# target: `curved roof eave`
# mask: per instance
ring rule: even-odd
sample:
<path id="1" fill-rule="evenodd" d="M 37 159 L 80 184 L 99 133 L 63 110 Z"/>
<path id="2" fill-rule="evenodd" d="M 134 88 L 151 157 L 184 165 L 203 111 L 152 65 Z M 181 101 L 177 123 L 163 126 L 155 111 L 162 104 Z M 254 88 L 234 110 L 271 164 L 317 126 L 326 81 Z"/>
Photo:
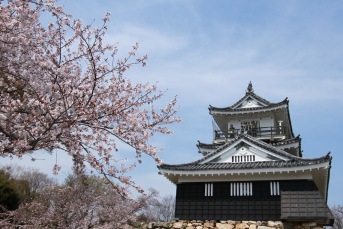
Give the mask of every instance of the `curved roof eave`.
<path id="1" fill-rule="evenodd" d="M 225 143 L 211 143 L 209 144 L 200 142 L 199 140 L 197 145 L 196 145 L 198 149 L 202 148 L 207 149 L 216 149 L 224 144 Z"/>
<path id="2" fill-rule="evenodd" d="M 300 135 L 297 136 L 293 138 L 288 139 L 284 139 L 273 143 L 270 143 L 274 146 L 289 144 L 293 143 L 295 142 L 300 143 L 301 141 Z"/>
<path id="3" fill-rule="evenodd" d="M 167 167 L 171 169 L 180 167 L 205 164 L 215 164 L 213 163 L 205 162 L 209 159 L 214 157 L 218 154 L 223 150 L 229 147 L 239 140 L 243 139 L 257 146 L 284 157 L 288 158 L 290 160 L 285 161 L 281 160 L 281 162 L 290 162 L 294 161 L 307 162 L 309 163 L 324 159 L 327 160 L 329 159 L 331 162 L 331 158 L 330 154 L 328 154 L 322 157 L 313 159 L 306 159 L 292 155 L 283 150 L 277 148 L 271 145 L 261 141 L 257 140 L 250 136 L 246 134 L 240 134 L 239 136 L 232 140 L 219 147 L 214 151 L 208 154 L 200 159 L 193 162 L 182 164 L 175 165 L 165 164 L 160 165 L 159 168 L 165 168 Z M 238 163 L 225 163 L 228 164 L 240 164 Z M 248 162 L 251 163 L 258 163 L 256 162 Z M 216 163 L 219 164 L 226 164 L 224 163 Z M 271 161 L 274 162 L 276 161 Z"/>
<path id="4" fill-rule="evenodd" d="M 326 190 L 325 194 L 326 193 L 325 197 L 326 203 L 328 199 L 328 198 L 329 180 L 330 182 L 330 171 L 331 171 L 329 168 L 328 172 L 327 177 L 328 175 L 326 185 Z M 332 156 L 330 156 L 331 152 L 330 151 L 327 155 L 329 157 L 330 157 L 329 166 L 331 169 L 332 163 Z"/>
<path id="5" fill-rule="evenodd" d="M 209 105 L 209 109 L 210 113 L 213 111 L 236 111 L 255 110 L 265 109 L 268 108 L 275 107 L 286 104 L 288 105 L 288 98 L 286 98 L 282 101 L 277 103 L 272 103 L 265 99 L 257 95 L 253 92 L 246 92 L 245 96 L 243 97 L 234 104 L 230 106 L 222 108 L 211 106 L 213 105 Z M 264 107 L 246 108 L 241 109 L 237 108 L 236 107 L 246 99 L 249 97 L 253 98 L 258 101 L 262 104 L 264 105 Z"/>
<path id="6" fill-rule="evenodd" d="M 264 149 L 283 157 L 290 159 L 297 159 L 301 158 L 288 153 L 285 151 L 277 148 L 269 144 L 259 140 L 247 134 L 243 133 L 241 134 L 240 134 L 236 137 L 233 140 L 229 141 L 223 145 L 218 147 L 215 151 L 200 159 L 199 162 L 205 161 L 210 158 L 215 156 L 221 152 L 223 150 L 229 147 L 235 143 L 241 140 L 246 140 L 246 141 L 259 147 Z"/>
<path id="7" fill-rule="evenodd" d="M 163 164 L 159 166 L 159 170 L 176 171 L 198 171 L 219 170 L 226 170 L 224 171 L 233 170 L 256 169 L 282 168 L 288 168 L 305 167 L 309 166 L 315 168 L 322 164 L 329 163 L 328 165 L 330 168 L 331 162 L 332 157 L 327 155 L 322 157 L 313 159 L 305 159 L 286 161 L 265 161 L 255 162 L 233 163 L 204 163 L 206 164 L 193 163 L 174 165 Z"/>
<path id="8" fill-rule="evenodd" d="M 288 104 L 284 103 L 281 103 L 274 106 L 264 107 L 254 107 L 250 108 L 234 109 L 228 109 L 224 108 L 214 109 L 210 110 L 210 114 L 213 115 L 218 114 L 229 115 L 233 115 L 243 113 L 251 113 L 264 112 L 282 109 L 288 108 Z"/>
<path id="9" fill-rule="evenodd" d="M 287 104 L 287 112 L 289 123 L 290 130 L 291 136 L 292 137 L 294 138 L 295 135 L 294 134 L 291 121 L 289 108 L 289 104 Z"/>

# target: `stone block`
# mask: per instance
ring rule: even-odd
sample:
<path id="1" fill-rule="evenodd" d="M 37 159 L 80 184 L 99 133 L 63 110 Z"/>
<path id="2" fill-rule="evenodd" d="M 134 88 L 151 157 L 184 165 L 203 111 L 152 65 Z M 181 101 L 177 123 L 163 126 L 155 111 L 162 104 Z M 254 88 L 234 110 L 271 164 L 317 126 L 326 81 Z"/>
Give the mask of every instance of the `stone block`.
<path id="1" fill-rule="evenodd" d="M 170 223 L 164 222 L 156 222 L 153 227 L 154 228 L 170 228 Z"/>
<path id="2" fill-rule="evenodd" d="M 249 227 L 250 226 L 246 223 L 242 223 L 244 222 L 236 224 L 235 229 L 248 229 Z"/>
<path id="3" fill-rule="evenodd" d="M 261 221 L 257 221 L 256 224 L 258 226 L 262 226 L 262 222 Z"/>
<path id="4" fill-rule="evenodd" d="M 284 227 L 282 222 L 280 221 L 275 221 L 275 224 L 279 227 L 277 228 L 283 229 Z"/>
<path id="5" fill-rule="evenodd" d="M 276 225 L 277 224 L 273 221 L 268 221 L 267 224 L 268 227 L 275 227 Z"/>
<path id="6" fill-rule="evenodd" d="M 213 225 L 216 223 L 212 222 L 205 222 L 204 225 L 204 227 L 211 228 L 212 228 L 216 225 Z"/>
<path id="7" fill-rule="evenodd" d="M 234 226 L 232 224 L 222 223 L 217 223 L 216 226 L 217 229 L 234 229 Z"/>
<path id="8" fill-rule="evenodd" d="M 182 228 L 183 224 L 183 222 L 176 222 L 174 223 L 173 224 L 173 228 L 178 229 Z"/>

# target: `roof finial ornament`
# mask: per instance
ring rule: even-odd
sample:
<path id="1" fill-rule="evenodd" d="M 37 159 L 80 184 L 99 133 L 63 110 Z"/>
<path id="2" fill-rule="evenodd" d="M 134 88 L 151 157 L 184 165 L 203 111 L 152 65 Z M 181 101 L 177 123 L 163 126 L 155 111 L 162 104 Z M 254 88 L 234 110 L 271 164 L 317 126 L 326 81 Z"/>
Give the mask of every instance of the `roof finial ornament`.
<path id="1" fill-rule="evenodd" d="M 250 80 L 249 86 L 248 84 L 247 91 L 245 92 L 249 93 L 253 93 L 254 92 L 253 87 L 251 82 Z"/>

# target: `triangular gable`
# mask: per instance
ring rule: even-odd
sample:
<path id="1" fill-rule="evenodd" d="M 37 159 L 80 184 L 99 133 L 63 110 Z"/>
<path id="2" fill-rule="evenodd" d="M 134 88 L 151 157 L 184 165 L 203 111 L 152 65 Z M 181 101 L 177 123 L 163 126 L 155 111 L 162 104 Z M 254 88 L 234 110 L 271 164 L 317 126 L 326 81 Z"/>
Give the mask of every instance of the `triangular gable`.
<path id="1" fill-rule="evenodd" d="M 252 108 L 256 108 L 265 107 L 268 105 L 264 103 L 263 102 L 256 99 L 251 96 L 246 96 L 245 98 L 233 107 L 231 108 L 235 109 L 239 109 Z"/>
<path id="2" fill-rule="evenodd" d="M 238 101 L 234 104 L 228 107 L 220 108 L 209 105 L 210 114 L 214 114 L 216 112 L 231 111 L 235 111 L 255 109 L 264 109 L 270 107 L 274 107 L 284 105 L 288 105 L 288 100 L 287 98 L 280 102 L 276 103 L 272 103 L 254 93 L 251 82 L 250 82 L 247 90 L 245 95 Z"/>
<path id="3" fill-rule="evenodd" d="M 201 160 L 200 164 L 207 163 L 228 163 L 243 162 L 266 161 L 276 161 L 280 160 L 285 161 L 296 158 L 295 156 L 291 155 L 284 151 L 280 150 L 261 141 L 252 139 L 247 135 L 242 135 L 238 138 L 231 141 L 220 147 L 214 152 L 209 154 Z"/>

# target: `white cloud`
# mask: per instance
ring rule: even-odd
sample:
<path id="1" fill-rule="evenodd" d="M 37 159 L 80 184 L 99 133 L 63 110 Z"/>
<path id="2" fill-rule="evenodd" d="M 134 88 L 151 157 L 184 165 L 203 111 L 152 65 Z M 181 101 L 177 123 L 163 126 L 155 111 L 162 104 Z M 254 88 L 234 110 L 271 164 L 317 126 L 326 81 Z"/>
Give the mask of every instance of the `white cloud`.
<path id="1" fill-rule="evenodd" d="M 118 42 L 118 47 L 120 51 L 125 50 L 129 50 L 137 41 L 140 45 L 139 52 L 154 56 L 157 55 L 165 55 L 169 53 L 177 52 L 186 46 L 188 41 L 184 37 L 170 34 L 166 34 L 153 29 L 146 26 L 142 27 L 138 27 L 133 25 L 125 25 L 113 33 L 113 31 L 110 31 L 109 36 L 105 39 L 111 43 L 115 43 Z"/>

